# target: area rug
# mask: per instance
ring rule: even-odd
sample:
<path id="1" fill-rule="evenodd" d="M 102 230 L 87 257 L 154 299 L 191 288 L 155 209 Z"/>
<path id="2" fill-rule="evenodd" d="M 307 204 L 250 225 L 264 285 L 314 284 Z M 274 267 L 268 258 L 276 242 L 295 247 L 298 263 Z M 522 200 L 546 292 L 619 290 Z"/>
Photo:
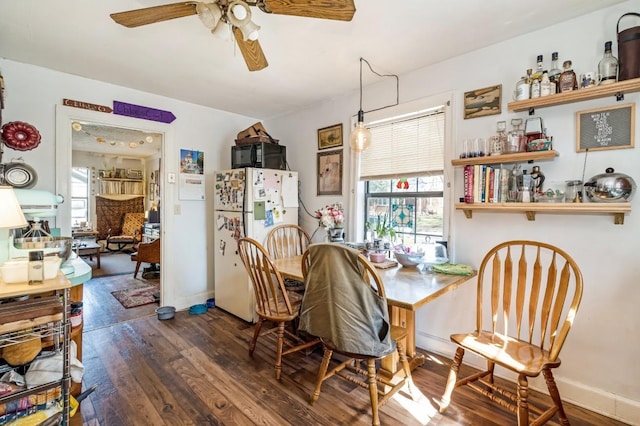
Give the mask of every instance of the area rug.
<path id="1" fill-rule="evenodd" d="M 158 287 L 154 286 L 146 286 L 137 288 L 120 290 L 111 292 L 111 293 L 126 309 L 145 305 L 157 302 Z"/>

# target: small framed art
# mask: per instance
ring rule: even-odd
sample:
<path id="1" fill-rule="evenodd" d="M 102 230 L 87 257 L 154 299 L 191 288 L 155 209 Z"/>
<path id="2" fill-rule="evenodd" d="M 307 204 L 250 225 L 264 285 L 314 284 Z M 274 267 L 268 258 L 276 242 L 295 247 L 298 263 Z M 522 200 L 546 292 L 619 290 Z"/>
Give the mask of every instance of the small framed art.
<path id="1" fill-rule="evenodd" d="M 502 84 L 488 87 L 467 92 L 464 95 L 464 119 L 500 114 L 501 112 L 501 98 Z"/>
<path id="2" fill-rule="evenodd" d="M 343 150 L 337 150 L 317 153 L 317 195 L 342 195 L 342 182 L 343 160 Z"/>
<path id="3" fill-rule="evenodd" d="M 318 129 L 318 150 L 321 150 L 343 146 L 343 127 L 342 123 L 329 126 L 324 128 Z"/>

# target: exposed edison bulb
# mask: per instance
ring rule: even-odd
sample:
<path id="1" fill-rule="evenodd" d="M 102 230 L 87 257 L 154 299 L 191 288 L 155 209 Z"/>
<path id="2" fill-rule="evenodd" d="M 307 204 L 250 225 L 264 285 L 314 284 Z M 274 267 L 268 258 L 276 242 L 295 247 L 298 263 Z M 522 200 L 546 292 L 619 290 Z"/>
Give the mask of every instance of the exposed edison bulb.
<path id="1" fill-rule="evenodd" d="M 350 145 L 351 149 L 355 152 L 361 152 L 365 150 L 370 146 L 372 137 L 370 130 L 365 127 L 364 122 L 364 114 L 361 109 L 358 113 L 358 122 L 356 126 L 350 135 Z"/>

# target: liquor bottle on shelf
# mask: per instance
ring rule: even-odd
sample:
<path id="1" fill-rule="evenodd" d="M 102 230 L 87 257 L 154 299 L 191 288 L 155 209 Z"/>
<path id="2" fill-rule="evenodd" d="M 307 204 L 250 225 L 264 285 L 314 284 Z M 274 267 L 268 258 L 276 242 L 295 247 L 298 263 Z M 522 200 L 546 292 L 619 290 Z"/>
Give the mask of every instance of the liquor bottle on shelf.
<path id="1" fill-rule="evenodd" d="M 551 68 L 548 73 L 549 79 L 552 84 L 552 93 L 558 93 L 557 86 L 558 80 L 560 75 L 562 71 L 558 66 L 558 52 L 553 52 L 552 57 Z"/>
<path id="2" fill-rule="evenodd" d="M 557 89 L 558 93 L 562 93 L 578 89 L 577 81 L 576 73 L 572 70 L 572 60 L 566 60 L 563 64 L 563 71 L 560 75 L 558 80 Z"/>
<path id="3" fill-rule="evenodd" d="M 546 70 L 543 73 L 540 85 L 540 96 L 547 96 L 555 93 L 555 87 L 554 85 L 554 90 L 552 92 L 552 84 L 549 78 L 548 73 Z"/>
<path id="4" fill-rule="evenodd" d="M 543 68 L 543 55 L 539 55 L 537 56 L 536 65 L 536 69 L 532 76 L 532 79 L 536 79 L 539 80 L 542 78 Z"/>
<path id="5" fill-rule="evenodd" d="M 534 79 L 531 86 L 531 99 L 538 98 L 541 96 L 541 81 L 537 79 Z"/>
<path id="6" fill-rule="evenodd" d="M 600 74 L 601 78 L 599 85 L 604 85 L 614 83 L 617 81 L 618 69 L 618 60 L 612 54 L 611 47 L 613 43 L 610 41 L 605 42 L 604 55 L 600 61 L 598 65 L 598 73 Z"/>

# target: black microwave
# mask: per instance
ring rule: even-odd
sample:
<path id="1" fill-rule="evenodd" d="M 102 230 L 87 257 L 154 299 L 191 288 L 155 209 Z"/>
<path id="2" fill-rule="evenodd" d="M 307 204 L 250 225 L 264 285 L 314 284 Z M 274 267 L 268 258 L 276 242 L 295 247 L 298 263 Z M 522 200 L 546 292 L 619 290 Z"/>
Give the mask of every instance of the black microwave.
<path id="1" fill-rule="evenodd" d="M 286 146 L 264 142 L 255 143 L 232 146 L 232 168 L 243 168 L 247 167 L 286 170 Z"/>

